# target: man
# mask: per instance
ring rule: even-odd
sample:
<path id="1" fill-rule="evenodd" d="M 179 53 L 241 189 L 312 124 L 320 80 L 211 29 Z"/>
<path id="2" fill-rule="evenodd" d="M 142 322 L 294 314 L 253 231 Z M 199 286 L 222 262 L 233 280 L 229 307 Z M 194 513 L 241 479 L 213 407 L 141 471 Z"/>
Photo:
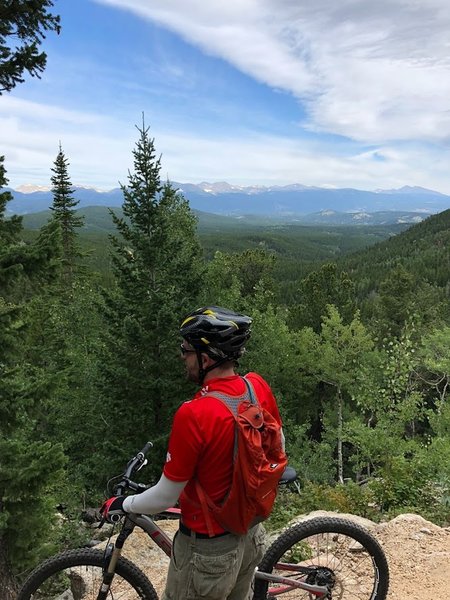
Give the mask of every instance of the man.
<path id="1" fill-rule="evenodd" d="M 184 362 L 188 379 L 202 386 L 192 399 L 182 404 L 175 414 L 163 474 L 157 485 L 137 496 L 112 498 L 103 505 L 102 511 L 105 518 L 125 512 L 154 514 L 172 506 L 179 500 L 182 516 L 179 530 L 175 536 L 167 582 L 163 600 L 249 600 L 254 571 L 263 554 L 264 530 L 261 524 L 251 528 L 246 535 L 235 535 L 228 532 L 213 518 L 205 514 L 198 496 L 196 482 L 200 483 L 206 495 L 217 504 L 227 495 L 232 481 L 235 432 L 235 419 L 230 411 L 214 394 L 236 397 L 246 394 L 246 385 L 235 369 L 250 336 L 251 318 L 223 308 L 213 306 L 199 309 L 188 315 L 182 323 L 180 331 L 183 341 L 181 345 L 181 357 Z M 268 384 L 257 373 L 249 373 L 245 377 L 251 384 L 260 405 L 268 411 L 281 426 L 281 420 L 275 399 Z"/>

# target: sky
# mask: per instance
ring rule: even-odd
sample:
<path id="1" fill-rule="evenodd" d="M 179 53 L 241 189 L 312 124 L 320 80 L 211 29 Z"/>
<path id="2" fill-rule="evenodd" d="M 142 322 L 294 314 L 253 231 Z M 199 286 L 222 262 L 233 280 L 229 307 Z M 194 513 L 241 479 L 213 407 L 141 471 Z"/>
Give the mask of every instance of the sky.
<path id="1" fill-rule="evenodd" d="M 310 186 L 347 187 L 370 190 L 420 186 L 450 195 L 450 1 L 438 0 L 226 0 L 55 0 L 53 12 L 61 15 L 62 34 L 48 33 L 43 45 L 49 59 L 41 79 L 27 77 L 25 82 L 0 97 L 0 154 L 4 154 L 9 185 L 15 189 L 24 184 L 48 185 L 60 142 L 68 161 L 72 183 L 107 190 L 126 182 L 133 165 L 132 151 L 138 137 L 137 127 L 144 118 L 162 161 L 161 178 L 192 183 L 224 181 L 236 185 L 284 185 L 299 183 Z"/>

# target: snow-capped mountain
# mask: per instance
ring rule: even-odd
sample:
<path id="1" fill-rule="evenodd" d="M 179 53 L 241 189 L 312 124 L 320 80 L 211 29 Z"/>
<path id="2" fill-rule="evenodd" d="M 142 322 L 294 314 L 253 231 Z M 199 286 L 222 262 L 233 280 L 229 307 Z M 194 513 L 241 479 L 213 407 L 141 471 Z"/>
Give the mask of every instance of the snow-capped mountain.
<path id="1" fill-rule="evenodd" d="M 198 184 L 172 182 L 174 186 L 188 199 L 192 208 L 200 211 L 224 215 L 262 215 L 287 218 L 321 213 L 322 220 L 331 219 L 332 213 L 350 213 L 352 222 L 366 222 L 370 214 L 378 212 L 402 211 L 408 213 L 408 219 L 412 219 L 411 212 L 419 218 L 450 208 L 450 196 L 422 188 L 405 186 L 397 190 L 385 190 L 367 191 L 350 188 L 339 188 L 335 189 L 305 186 L 301 184 L 295 184 L 284 186 L 242 186 L 232 185 L 225 182 L 202 182 Z M 7 206 L 9 213 L 24 214 L 46 210 L 52 203 L 52 192 L 39 186 L 27 185 L 11 191 L 14 199 Z M 123 194 L 120 188 L 104 191 L 74 185 L 74 197 L 79 200 L 79 207 L 94 206 L 119 207 L 123 201 Z"/>

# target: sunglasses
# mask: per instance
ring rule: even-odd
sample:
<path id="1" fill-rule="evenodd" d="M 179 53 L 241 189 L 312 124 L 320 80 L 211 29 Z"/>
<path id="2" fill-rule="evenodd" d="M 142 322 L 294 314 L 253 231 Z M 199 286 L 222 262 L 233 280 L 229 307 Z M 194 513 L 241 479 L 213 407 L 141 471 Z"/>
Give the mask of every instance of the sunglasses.
<path id="1" fill-rule="evenodd" d="M 190 350 L 190 349 L 185 348 L 183 344 L 180 345 L 181 354 L 184 355 L 188 353 L 194 353 L 197 351 L 194 349 Z"/>

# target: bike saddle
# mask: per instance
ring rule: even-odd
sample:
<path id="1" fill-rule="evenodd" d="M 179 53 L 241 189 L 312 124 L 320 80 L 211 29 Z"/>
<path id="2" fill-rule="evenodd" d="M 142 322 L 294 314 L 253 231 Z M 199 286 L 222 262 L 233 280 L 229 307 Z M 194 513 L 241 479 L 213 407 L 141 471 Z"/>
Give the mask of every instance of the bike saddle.
<path id="1" fill-rule="evenodd" d="M 297 476 L 297 474 L 294 468 L 288 465 L 285 469 L 279 482 L 280 486 L 281 485 L 287 484 L 296 480 Z"/>

